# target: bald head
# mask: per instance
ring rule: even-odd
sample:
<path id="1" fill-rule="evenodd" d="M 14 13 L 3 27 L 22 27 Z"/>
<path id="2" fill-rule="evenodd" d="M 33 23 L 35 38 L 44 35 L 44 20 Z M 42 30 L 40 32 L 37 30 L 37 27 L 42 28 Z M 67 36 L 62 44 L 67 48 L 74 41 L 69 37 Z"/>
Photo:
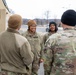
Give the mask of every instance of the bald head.
<path id="1" fill-rule="evenodd" d="M 11 28 L 15 29 L 20 28 L 20 27 L 22 24 L 22 17 L 19 15 L 15 14 L 11 16 L 10 15 L 8 22 L 8 26 Z"/>

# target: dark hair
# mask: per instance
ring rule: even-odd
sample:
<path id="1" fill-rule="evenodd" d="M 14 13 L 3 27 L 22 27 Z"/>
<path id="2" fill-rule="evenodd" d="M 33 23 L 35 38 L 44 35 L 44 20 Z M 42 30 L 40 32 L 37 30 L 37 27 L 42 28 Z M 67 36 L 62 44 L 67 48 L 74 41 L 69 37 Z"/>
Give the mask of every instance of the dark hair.
<path id="1" fill-rule="evenodd" d="M 58 28 L 56 23 L 52 21 L 52 22 L 49 23 L 49 31 L 47 32 L 51 32 L 50 26 L 52 25 L 50 24 L 54 24 L 55 26 L 55 32 L 57 32 Z"/>

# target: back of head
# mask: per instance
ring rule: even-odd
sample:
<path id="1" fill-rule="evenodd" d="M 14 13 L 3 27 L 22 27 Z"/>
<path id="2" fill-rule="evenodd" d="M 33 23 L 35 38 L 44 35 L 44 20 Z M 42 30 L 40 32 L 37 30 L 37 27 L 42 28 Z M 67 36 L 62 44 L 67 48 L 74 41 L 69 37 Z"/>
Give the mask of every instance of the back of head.
<path id="1" fill-rule="evenodd" d="M 10 15 L 8 22 L 8 27 L 11 28 L 15 29 L 20 28 L 20 27 L 22 23 L 22 17 L 19 15 L 15 14 L 11 16 Z"/>
<path id="2" fill-rule="evenodd" d="M 67 10 L 62 14 L 61 21 L 62 23 L 67 25 L 70 26 L 75 26 L 76 24 L 76 11 L 75 11 L 71 9 L 68 10 Z"/>
<path id="3" fill-rule="evenodd" d="M 32 25 L 37 25 L 35 20 L 29 20 L 27 24 L 28 26 L 28 27 Z"/>

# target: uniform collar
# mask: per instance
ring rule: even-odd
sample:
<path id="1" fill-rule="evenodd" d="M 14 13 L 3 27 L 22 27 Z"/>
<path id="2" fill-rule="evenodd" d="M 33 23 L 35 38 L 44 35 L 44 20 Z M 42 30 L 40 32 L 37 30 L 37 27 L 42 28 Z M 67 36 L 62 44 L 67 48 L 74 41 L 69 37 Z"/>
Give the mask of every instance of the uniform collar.
<path id="1" fill-rule="evenodd" d="M 76 30 L 76 28 L 74 27 L 70 27 L 72 28 L 64 28 L 64 30 Z"/>
<path id="2" fill-rule="evenodd" d="M 27 36 L 33 37 L 31 36 L 35 37 L 39 37 L 38 36 L 36 31 L 35 34 L 31 34 L 27 29 Z"/>
<path id="3" fill-rule="evenodd" d="M 7 28 L 7 31 L 10 32 L 20 34 L 17 30 L 11 28 Z"/>

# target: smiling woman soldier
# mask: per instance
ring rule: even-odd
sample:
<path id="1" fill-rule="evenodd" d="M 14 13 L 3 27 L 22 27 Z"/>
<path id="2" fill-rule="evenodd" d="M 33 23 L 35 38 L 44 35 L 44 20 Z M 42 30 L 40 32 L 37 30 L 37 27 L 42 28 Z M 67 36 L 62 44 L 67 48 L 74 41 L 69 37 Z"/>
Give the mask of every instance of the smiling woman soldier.
<path id="1" fill-rule="evenodd" d="M 31 46 L 32 51 L 34 54 L 34 59 L 32 65 L 32 75 L 38 75 L 38 71 L 40 64 L 41 55 L 42 47 L 42 40 L 40 34 L 36 32 L 36 27 L 37 25 L 35 21 L 33 20 L 29 20 L 27 24 L 28 26 L 28 30 L 22 34 L 25 38 L 26 37 L 29 42 Z"/>

